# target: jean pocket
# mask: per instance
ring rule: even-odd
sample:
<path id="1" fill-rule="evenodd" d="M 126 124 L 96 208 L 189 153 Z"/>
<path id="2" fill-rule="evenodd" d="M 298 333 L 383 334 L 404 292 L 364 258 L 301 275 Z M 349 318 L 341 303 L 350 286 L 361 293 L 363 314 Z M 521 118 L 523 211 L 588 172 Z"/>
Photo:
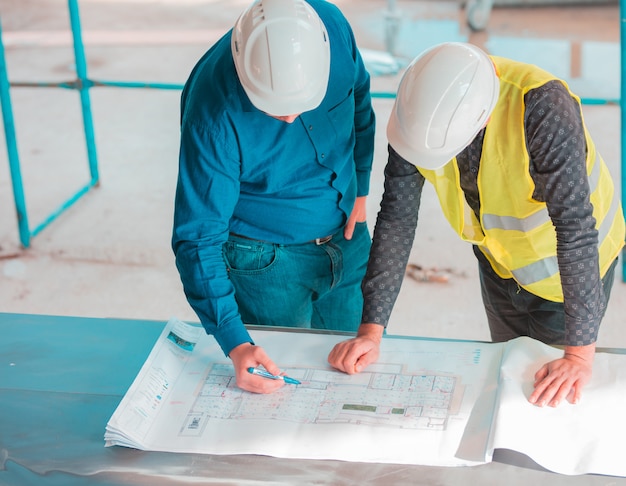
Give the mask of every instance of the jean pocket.
<path id="1" fill-rule="evenodd" d="M 245 274 L 259 273 L 270 269 L 276 261 L 277 254 L 275 245 L 267 243 L 256 242 L 251 240 L 250 242 L 234 241 L 229 241 L 224 244 L 223 251 L 224 260 L 229 271 L 236 273 Z"/>

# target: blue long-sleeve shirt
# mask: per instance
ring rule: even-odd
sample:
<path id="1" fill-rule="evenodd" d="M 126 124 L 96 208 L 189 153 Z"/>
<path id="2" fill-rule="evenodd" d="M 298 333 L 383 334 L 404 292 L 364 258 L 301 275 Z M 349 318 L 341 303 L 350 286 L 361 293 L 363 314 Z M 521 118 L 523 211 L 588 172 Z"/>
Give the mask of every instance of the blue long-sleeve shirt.
<path id="1" fill-rule="evenodd" d="M 261 240 L 284 244 L 300 243 L 338 232 L 345 224 L 357 197 L 368 195 L 374 145 L 375 117 L 371 104 L 370 79 L 359 53 L 351 28 L 338 8 L 324 0 L 309 0 L 309 4 L 315 9 L 326 26 L 331 52 L 331 64 L 327 94 L 317 109 L 301 114 L 291 125 L 273 118 L 255 108 L 248 99 L 237 76 L 230 48 L 231 32 L 226 33 L 197 63 L 185 85 L 181 99 L 181 137 L 172 244 L 180 277 L 188 300 L 208 333 L 213 334 L 226 355 L 239 344 L 252 341 L 242 322 L 222 254 L 222 247 L 230 232 Z"/>

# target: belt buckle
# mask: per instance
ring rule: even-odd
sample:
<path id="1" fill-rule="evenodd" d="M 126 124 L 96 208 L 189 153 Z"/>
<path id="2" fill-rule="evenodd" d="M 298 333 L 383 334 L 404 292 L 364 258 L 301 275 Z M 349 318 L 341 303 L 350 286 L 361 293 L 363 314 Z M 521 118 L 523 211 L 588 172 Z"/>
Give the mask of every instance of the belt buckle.
<path id="1" fill-rule="evenodd" d="M 327 243 L 332 239 L 332 235 L 330 235 L 325 237 L 319 238 L 317 238 L 314 240 L 315 244 L 319 246 Z"/>

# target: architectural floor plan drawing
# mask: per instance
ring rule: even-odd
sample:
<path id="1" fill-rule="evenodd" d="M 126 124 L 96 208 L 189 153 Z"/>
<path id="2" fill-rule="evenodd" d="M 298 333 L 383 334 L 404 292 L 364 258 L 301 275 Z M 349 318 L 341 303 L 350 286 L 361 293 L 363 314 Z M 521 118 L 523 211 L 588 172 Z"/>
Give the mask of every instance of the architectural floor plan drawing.
<path id="1" fill-rule="evenodd" d="M 105 446 L 117 445 L 152 451 L 222 455 L 251 454 L 298 459 L 316 459 L 439 466 L 471 466 L 491 462 L 496 447 L 521 452 L 550 470 L 567 474 L 595 473 L 626 476 L 621 448 L 615 447 L 626 435 L 626 421 L 621 420 L 626 396 L 626 355 L 596 353 L 593 376 L 579 404 L 562 403 L 558 408 L 534 406 L 528 402 L 536 372 L 543 364 L 563 356 L 563 351 L 528 338 L 518 338 L 503 344 L 389 336 L 382 339 L 379 359 L 359 374 L 348 375 L 335 370 L 326 363 L 329 351 L 347 336 L 287 330 L 251 329 L 251 337 L 287 375 L 301 382 L 297 385 L 287 384 L 269 396 L 246 392 L 237 387 L 231 362 L 226 358 L 212 336 L 207 335 L 202 327 L 173 319 L 168 322 L 141 369 L 106 426 Z"/>
<path id="2" fill-rule="evenodd" d="M 458 376 L 449 376 L 434 373 L 404 374 L 398 365 L 391 366 L 377 365 L 388 371 L 364 372 L 353 377 L 324 369 L 302 368 L 289 368 L 285 370 L 288 376 L 294 377 L 301 381 L 301 385 L 285 387 L 278 392 L 270 395 L 255 396 L 243 391 L 236 386 L 233 367 L 229 364 L 211 364 L 206 371 L 203 385 L 188 414 L 180 435 L 202 435 L 208 421 L 216 419 L 235 420 L 260 419 L 314 424 L 351 424 L 445 431 L 449 415 L 458 415 L 463 389 Z M 393 373 L 390 368 L 398 368 Z"/>
<path id="3" fill-rule="evenodd" d="M 492 416 L 493 397 L 489 390 L 496 379 L 503 348 L 471 342 L 450 343 L 404 339 L 385 339 L 379 360 L 360 373 L 349 376 L 328 366 L 327 357 L 333 346 L 347 337 L 330 334 L 263 330 L 251 331 L 254 339 L 287 375 L 300 381 L 300 385 L 286 385 L 271 395 L 248 393 L 237 387 L 231 362 L 226 359 L 212 337 L 201 328 L 172 319 L 167 325 L 139 374 L 109 422 L 105 436 L 107 445 L 121 445 L 143 449 L 176 452 L 200 452 L 214 454 L 259 454 L 289 457 L 448 465 L 471 465 L 488 461 L 489 428 L 477 428 L 469 421 L 473 414 Z M 470 456 L 455 457 L 464 437 L 473 445 Z"/>

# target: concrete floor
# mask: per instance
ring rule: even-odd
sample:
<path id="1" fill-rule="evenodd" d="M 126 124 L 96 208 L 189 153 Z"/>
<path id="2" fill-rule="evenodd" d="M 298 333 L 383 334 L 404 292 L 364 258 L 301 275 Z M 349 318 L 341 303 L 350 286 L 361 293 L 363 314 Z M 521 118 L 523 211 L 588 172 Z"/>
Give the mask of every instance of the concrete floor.
<path id="1" fill-rule="evenodd" d="M 6 151 L 0 147 L 0 312 L 166 320 L 172 316 L 191 321 L 197 320 L 184 297 L 169 244 L 177 167 L 179 90 L 98 87 L 90 89 L 101 183 L 34 238 L 28 250 L 20 246 Z M 380 53 L 392 52 L 401 65 L 428 46 L 446 40 L 472 41 L 495 54 L 535 63 L 568 80 L 575 91 L 584 98 L 615 99 L 619 98 L 619 4 L 588 6 L 494 7 L 486 30 L 477 33 L 468 28 L 462 8 L 457 1 L 336 0 L 353 26 L 360 47 Z M 90 79 L 99 80 L 136 81 L 182 84 L 198 58 L 234 21 L 248 0 L 80 0 L 80 10 Z M 448 283 L 420 282 L 406 279 L 389 327 L 389 333 L 480 340 L 489 339 L 477 278 L 476 264 L 469 246 L 460 242 L 447 226 L 430 188 L 424 194 L 418 232 L 410 262 L 445 273 Z M 13 88 L 11 93 L 30 227 L 35 227 L 89 179 L 78 93 L 56 88 Z M 67 6 L 64 0 L 0 0 L 0 10 L 10 81 L 59 81 L 75 79 Z M 586 121 L 599 149 L 620 185 L 620 112 L 617 105 L 585 105 Z M 599 346 L 626 347 L 626 333 L 623 329 L 626 293 L 620 264 L 611 302 L 599 336 Z M 386 161 L 385 125 L 393 100 L 375 97 L 378 126 L 376 156 L 369 201 L 369 219 L 373 227 L 382 189 L 382 169 Z M 371 89 L 376 93 L 394 92 L 401 73 L 374 76 Z"/>

